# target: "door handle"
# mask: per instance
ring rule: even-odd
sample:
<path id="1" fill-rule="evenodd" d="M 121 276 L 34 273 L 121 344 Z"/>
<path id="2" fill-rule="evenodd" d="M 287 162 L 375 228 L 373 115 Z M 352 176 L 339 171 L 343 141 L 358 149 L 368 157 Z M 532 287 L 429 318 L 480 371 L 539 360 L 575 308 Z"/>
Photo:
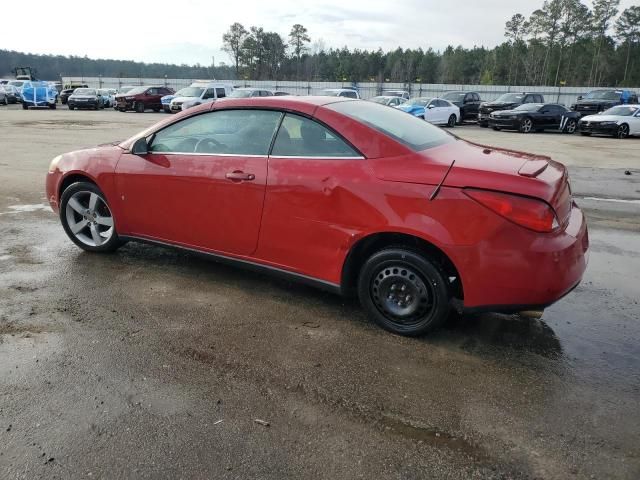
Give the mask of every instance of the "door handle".
<path id="1" fill-rule="evenodd" d="M 235 181 L 251 181 L 255 179 L 255 175 L 250 173 L 245 173 L 241 171 L 234 171 L 232 172 L 226 173 L 225 177 L 230 180 Z"/>

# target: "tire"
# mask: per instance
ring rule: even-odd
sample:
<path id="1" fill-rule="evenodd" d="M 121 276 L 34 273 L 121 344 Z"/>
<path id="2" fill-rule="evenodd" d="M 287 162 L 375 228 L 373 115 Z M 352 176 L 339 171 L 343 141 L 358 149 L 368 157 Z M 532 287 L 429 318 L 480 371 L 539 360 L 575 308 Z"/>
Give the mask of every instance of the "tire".
<path id="1" fill-rule="evenodd" d="M 482 128 L 488 128 L 488 123 L 480 122 L 478 122 L 478 125 Z"/>
<path id="2" fill-rule="evenodd" d="M 135 106 L 135 111 L 138 113 L 143 113 L 145 112 L 145 108 L 144 103 L 140 102 L 137 102 Z"/>
<path id="3" fill-rule="evenodd" d="M 50 107 L 48 108 L 52 109 L 56 109 L 57 107 L 55 103 L 48 106 Z"/>
<path id="4" fill-rule="evenodd" d="M 160 111 L 160 109 L 158 108 L 153 108 L 153 110 L 155 113 L 159 113 Z"/>
<path id="5" fill-rule="evenodd" d="M 583 136 L 591 136 L 591 132 L 581 132 L 579 133 Z"/>
<path id="6" fill-rule="evenodd" d="M 28 110 L 28 104 L 27 106 L 26 102 L 22 102 L 22 106 L 23 110 Z"/>
<path id="7" fill-rule="evenodd" d="M 565 126 L 564 133 L 570 134 L 574 134 L 576 132 L 577 128 L 577 121 L 574 119 L 569 119 L 566 125 Z"/>
<path id="8" fill-rule="evenodd" d="M 68 109 L 70 110 L 74 110 L 75 107 L 74 107 L 70 105 L 68 105 Z"/>
<path id="9" fill-rule="evenodd" d="M 451 114 L 449 118 L 447 124 L 447 125 L 449 128 L 453 128 L 456 126 L 457 122 L 457 117 L 455 114 Z"/>
<path id="10" fill-rule="evenodd" d="M 500 127 L 494 126 L 491 128 L 495 131 L 500 131 L 501 129 Z"/>
<path id="11" fill-rule="evenodd" d="M 438 268 L 420 253 L 399 247 L 382 250 L 372 255 L 361 268 L 358 280 L 358 294 L 360 302 L 367 313 L 380 327 L 399 335 L 414 336 L 422 335 L 439 327 L 445 322 L 449 313 L 449 295 L 444 278 Z"/>
<path id="12" fill-rule="evenodd" d="M 531 118 L 525 117 L 525 118 L 521 120 L 520 124 L 519 129 L 520 132 L 526 134 L 530 133 L 533 129 L 533 122 Z"/>
<path id="13" fill-rule="evenodd" d="M 620 139 L 624 139 L 628 137 L 629 135 L 629 127 L 626 123 L 622 123 L 618 128 L 614 137 Z"/>
<path id="14" fill-rule="evenodd" d="M 60 207 L 60 219 L 64 229 L 71 240 L 81 249 L 92 252 L 112 252 L 124 244 L 117 235 L 114 219 L 103 193 L 96 185 L 88 182 L 76 182 L 67 187 L 61 196 Z"/>

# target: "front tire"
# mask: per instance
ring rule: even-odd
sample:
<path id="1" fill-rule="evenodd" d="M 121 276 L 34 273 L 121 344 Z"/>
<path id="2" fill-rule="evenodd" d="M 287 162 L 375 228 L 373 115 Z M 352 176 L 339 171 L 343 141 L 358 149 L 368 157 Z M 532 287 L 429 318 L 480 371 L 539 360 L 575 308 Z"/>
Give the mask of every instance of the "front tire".
<path id="1" fill-rule="evenodd" d="M 629 135 L 629 127 L 627 124 L 623 124 L 618 127 L 618 128 L 614 137 L 620 139 L 624 139 L 628 137 Z"/>
<path id="2" fill-rule="evenodd" d="M 530 133 L 533 129 L 533 121 L 529 118 L 525 118 L 521 120 L 521 121 L 519 129 L 520 132 L 526 134 Z"/>
<path id="3" fill-rule="evenodd" d="M 67 187 L 61 196 L 60 209 L 60 217 L 64 230 L 72 241 L 81 249 L 92 252 L 113 252 L 123 244 L 117 233 L 113 216 L 104 195 L 96 185 L 88 182 L 76 182 Z"/>
<path id="4" fill-rule="evenodd" d="M 378 252 L 371 256 L 361 268 L 358 280 L 358 296 L 363 307 L 369 316 L 381 327 L 396 334 L 408 336 L 418 336 L 433 330 L 443 324 L 449 313 L 449 293 L 443 276 L 436 266 L 420 253 L 400 248 L 390 248 Z"/>
<path id="5" fill-rule="evenodd" d="M 140 102 L 137 102 L 135 106 L 135 111 L 138 113 L 143 113 L 145 112 L 145 108 L 144 103 Z"/>
<path id="6" fill-rule="evenodd" d="M 576 120 L 572 119 L 571 119 L 567 121 L 564 132 L 568 134 L 574 134 L 577 129 L 577 124 Z"/>
<path id="7" fill-rule="evenodd" d="M 453 128 L 456 126 L 457 122 L 457 117 L 455 114 L 451 114 L 448 120 L 447 125 L 449 128 Z"/>

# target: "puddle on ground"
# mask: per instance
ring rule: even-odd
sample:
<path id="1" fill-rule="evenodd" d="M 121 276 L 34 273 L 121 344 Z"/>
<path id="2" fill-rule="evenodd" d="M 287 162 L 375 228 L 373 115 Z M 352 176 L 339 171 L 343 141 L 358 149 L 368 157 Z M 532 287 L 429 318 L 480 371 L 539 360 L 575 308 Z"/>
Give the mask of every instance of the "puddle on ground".
<path id="1" fill-rule="evenodd" d="M 30 213 L 40 211 L 50 211 L 50 205 L 44 204 L 35 204 L 15 205 L 11 205 L 7 207 L 10 210 L 5 212 L 0 212 L 0 215 L 16 214 L 23 213 Z"/>
<path id="2" fill-rule="evenodd" d="M 444 447 L 455 451 L 464 453 L 479 460 L 488 456 L 482 448 L 463 438 L 439 431 L 434 428 L 419 425 L 390 416 L 384 415 L 380 423 L 383 427 L 391 433 L 435 447 L 439 448 Z"/>

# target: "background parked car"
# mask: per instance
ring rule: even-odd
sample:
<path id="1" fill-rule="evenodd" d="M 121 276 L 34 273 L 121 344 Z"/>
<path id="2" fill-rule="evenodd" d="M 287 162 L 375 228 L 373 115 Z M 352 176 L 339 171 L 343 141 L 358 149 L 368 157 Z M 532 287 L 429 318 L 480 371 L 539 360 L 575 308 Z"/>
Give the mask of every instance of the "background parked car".
<path id="1" fill-rule="evenodd" d="M 58 94 L 57 89 L 47 82 L 37 81 L 25 81 L 22 86 L 22 106 L 25 110 L 31 107 L 47 107 L 51 109 L 55 109 Z"/>
<path id="2" fill-rule="evenodd" d="M 7 102 L 10 104 L 14 104 L 18 102 L 21 98 L 20 92 L 15 86 L 7 84 L 0 86 L 4 92 L 6 96 Z"/>
<path id="3" fill-rule="evenodd" d="M 73 94 L 74 90 L 78 88 L 88 88 L 88 84 L 69 84 L 65 85 L 63 90 L 60 92 L 59 96 L 60 100 L 63 105 L 67 103 L 68 97 Z"/>
<path id="4" fill-rule="evenodd" d="M 194 82 L 189 89 L 186 89 L 181 96 L 176 96 L 170 103 L 170 109 L 172 113 L 190 108 L 194 106 L 206 103 L 210 103 L 218 99 L 228 97 L 233 91 L 233 87 L 222 83 L 198 82 Z M 267 96 L 272 96 L 273 92 L 268 91 L 272 94 Z"/>
<path id="5" fill-rule="evenodd" d="M 114 106 L 115 102 L 115 96 L 117 92 L 116 89 L 99 89 L 98 94 L 102 97 L 103 103 L 104 108 L 109 108 Z"/>
<path id="6" fill-rule="evenodd" d="M 283 91 L 276 91 L 272 93 L 275 95 L 273 96 L 287 96 L 291 95 L 290 93 Z"/>
<path id="7" fill-rule="evenodd" d="M 15 88 L 17 92 L 17 100 L 18 102 L 22 102 L 22 90 L 24 83 L 25 85 L 25 80 L 11 80 L 5 85 L 11 86 Z"/>
<path id="8" fill-rule="evenodd" d="M 611 108 L 599 114 L 587 116 L 582 118 L 579 123 L 579 130 L 581 135 L 588 136 L 595 134 L 610 135 L 621 139 L 630 136 L 640 135 L 640 105 L 619 105 Z"/>
<path id="9" fill-rule="evenodd" d="M 228 96 L 232 98 L 242 98 L 257 97 L 274 96 L 274 93 L 270 90 L 258 88 L 250 87 L 242 87 L 240 88 L 235 88 Z"/>
<path id="10" fill-rule="evenodd" d="M 0 87 L 0 104 L 8 105 L 9 103 L 7 99 L 7 95 L 5 92 L 4 88 L 1 86 Z"/>
<path id="11" fill-rule="evenodd" d="M 370 101 L 381 104 L 393 107 L 400 105 L 406 101 L 405 99 L 399 96 L 378 96 L 370 99 Z"/>
<path id="12" fill-rule="evenodd" d="M 600 89 L 589 92 L 585 97 L 579 96 L 576 102 L 570 108 L 585 115 L 601 112 L 606 110 L 614 106 L 622 104 L 638 104 L 638 95 L 628 90 L 614 89 Z"/>
<path id="13" fill-rule="evenodd" d="M 410 99 L 410 95 L 408 91 L 402 90 L 385 90 L 382 92 L 382 96 L 390 96 L 399 97 L 403 99 L 404 100 L 408 100 Z"/>
<path id="14" fill-rule="evenodd" d="M 453 128 L 458 121 L 460 116 L 460 112 L 459 108 L 448 101 L 443 99 L 426 97 L 418 97 L 410 100 L 396 107 L 401 110 L 423 119 L 435 125 L 446 125 Z"/>
<path id="15" fill-rule="evenodd" d="M 68 97 L 67 103 L 69 110 L 80 109 L 92 109 L 96 110 L 104 108 L 104 98 L 99 94 L 99 90 L 91 88 L 76 88 L 71 96 Z"/>
<path id="16" fill-rule="evenodd" d="M 488 127 L 489 123 L 489 116 L 492 112 L 502 110 L 510 110 L 527 103 L 545 103 L 543 95 L 538 93 L 530 93 L 524 92 L 522 93 L 506 93 L 504 94 L 494 101 L 481 103 L 478 116 L 478 124 L 482 127 Z"/>
<path id="17" fill-rule="evenodd" d="M 151 109 L 158 113 L 162 109 L 161 98 L 166 95 L 174 93 L 171 88 L 160 86 L 140 86 L 133 89 L 126 93 L 116 95 L 117 109 L 123 112 L 130 110 L 134 110 L 139 113 L 143 113 L 147 109 Z"/>
<path id="18" fill-rule="evenodd" d="M 360 98 L 358 91 L 354 89 L 326 89 L 321 92 L 321 95 L 326 96 L 344 97 L 358 99 Z"/>
<path id="19" fill-rule="evenodd" d="M 489 125 L 495 130 L 507 129 L 512 130 L 517 130 L 523 133 L 529 133 L 533 131 L 558 130 L 565 133 L 572 134 L 576 132 L 580 115 L 579 113 L 567 109 L 564 105 L 554 104 L 526 104 L 516 107 L 515 109 L 498 111 L 491 113 L 489 119 Z"/>
<path id="20" fill-rule="evenodd" d="M 448 101 L 460 108 L 460 124 L 465 120 L 477 120 L 479 111 L 480 104 L 482 103 L 480 96 L 477 92 L 452 91 L 444 93 L 441 98 Z"/>

